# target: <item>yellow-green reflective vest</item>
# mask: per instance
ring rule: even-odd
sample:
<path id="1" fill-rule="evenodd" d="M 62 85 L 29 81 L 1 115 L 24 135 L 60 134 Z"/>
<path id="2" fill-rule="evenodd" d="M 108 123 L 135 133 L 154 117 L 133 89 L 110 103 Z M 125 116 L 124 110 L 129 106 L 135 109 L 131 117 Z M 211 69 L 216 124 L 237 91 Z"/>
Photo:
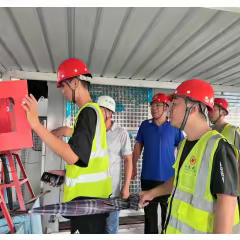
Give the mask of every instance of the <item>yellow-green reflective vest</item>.
<path id="1" fill-rule="evenodd" d="M 230 124 L 227 124 L 224 128 L 221 133 L 228 141 L 230 143 L 233 145 L 235 145 L 238 150 L 240 150 L 240 135 L 238 129 L 239 128 Z"/>
<path id="2" fill-rule="evenodd" d="M 239 152 L 240 150 L 240 137 L 239 128 L 233 125 L 229 124 L 227 124 L 224 128 L 221 133 L 232 145 L 236 145 L 235 146 L 238 150 Z M 238 192 L 240 196 L 240 184 L 238 187 Z M 239 158 L 237 160 L 239 163 Z"/>
<path id="3" fill-rule="evenodd" d="M 80 109 L 75 119 L 75 122 L 73 128 L 73 133 L 79 115 L 82 110 L 87 107 L 90 107 L 94 109 L 97 115 L 97 121 L 95 134 L 94 139 L 92 143 L 92 148 L 90 157 L 88 165 L 86 168 L 77 166 L 73 164 L 66 166 L 66 174 L 64 188 L 64 194 L 63 201 L 66 202 L 70 201 L 75 198 L 81 196 L 91 197 L 108 198 L 112 192 L 112 181 L 110 175 L 110 165 L 108 153 L 108 148 L 106 138 L 106 128 L 103 115 L 101 110 L 96 103 L 87 103 Z"/>
<path id="4" fill-rule="evenodd" d="M 226 139 L 220 134 L 214 130 L 204 134 L 192 149 L 186 158 L 179 172 L 179 177 L 177 187 L 176 186 L 176 177 L 175 178 L 172 194 L 175 192 L 172 202 L 172 207 L 169 221 L 166 232 L 168 234 L 189 233 L 187 234 L 213 233 L 214 220 L 214 216 L 216 205 L 216 200 L 212 195 L 210 189 L 211 176 L 213 160 L 214 155 L 220 139 Z M 238 205 L 237 203 L 234 218 L 233 233 L 240 233 L 239 214 L 238 209 Z M 185 138 L 181 144 L 176 161 L 173 167 L 175 168 L 175 175 L 177 176 L 179 165 L 179 163 L 186 140 Z M 238 154 L 237 149 L 233 146 L 237 158 Z M 169 201 L 171 202 L 172 195 Z"/>

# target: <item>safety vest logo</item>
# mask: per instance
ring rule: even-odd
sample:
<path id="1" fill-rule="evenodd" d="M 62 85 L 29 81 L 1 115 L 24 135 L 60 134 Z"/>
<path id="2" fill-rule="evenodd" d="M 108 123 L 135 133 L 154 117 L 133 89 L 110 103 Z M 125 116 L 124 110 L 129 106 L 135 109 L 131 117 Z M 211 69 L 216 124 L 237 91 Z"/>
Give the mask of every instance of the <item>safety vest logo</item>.
<path id="1" fill-rule="evenodd" d="M 196 173 L 196 165 L 195 167 L 196 161 L 196 157 L 192 156 L 194 157 L 191 157 L 189 162 L 184 167 L 184 169 L 191 172 Z"/>
<path id="2" fill-rule="evenodd" d="M 196 164 L 196 158 L 193 156 L 192 158 L 191 156 L 190 163 L 192 166 Z"/>

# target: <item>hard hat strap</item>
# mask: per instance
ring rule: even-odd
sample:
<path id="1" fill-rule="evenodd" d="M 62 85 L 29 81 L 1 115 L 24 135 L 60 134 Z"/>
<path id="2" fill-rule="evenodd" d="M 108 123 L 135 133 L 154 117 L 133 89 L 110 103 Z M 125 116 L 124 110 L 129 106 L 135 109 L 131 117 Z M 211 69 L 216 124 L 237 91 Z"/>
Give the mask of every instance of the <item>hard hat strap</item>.
<path id="1" fill-rule="evenodd" d="M 180 130 L 184 130 L 186 124 L 191 110 L 194 105 L 191 106 L 190 103 L 192 102 L 187 98 L 186 97 L 184 98 L 186 106 L 185 115 L 183 121 L 181 125 Z"/>
<path id="2" fill-rule="evenodd" d="M 66 83 L 71 90 L 72 92 L 72 103 L 76 104 L 74 103 L 76 103 L 75 93 L 76 89 L 72 89 L 69 83 L 66 81 Z"/>

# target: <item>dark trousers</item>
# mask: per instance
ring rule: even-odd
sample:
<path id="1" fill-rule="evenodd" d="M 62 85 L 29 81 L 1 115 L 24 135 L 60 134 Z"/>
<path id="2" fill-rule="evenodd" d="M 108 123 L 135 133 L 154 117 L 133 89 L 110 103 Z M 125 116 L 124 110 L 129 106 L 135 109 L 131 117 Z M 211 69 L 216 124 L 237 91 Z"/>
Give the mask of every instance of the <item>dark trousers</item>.
<path id="1" fill-rule="evenodd" d="M 77 233 L 80 234 L 106 234 L 106 221 L 109 214 L 108 213 L 106 214 L 86 215 L 85 216 L 75 217 L 71 218 L 70 223 L 71 221 L 71 234 Z"/>
<path id="2" fill-rule="evenodd" d="M 145 226 L 144 233 L 147 234 L 158 234 L 158 214 L 157 212 L 158 206 L 160 203 L 161 209 L 161 223 L 162 229 L 163 229 L 166 218 L 167 212 L 167 202 L 170 195 L 165 195 L 163 196 L 157 197 L 152 200 L 144 209 L 145 215 Z M 143 191 L 151 190 L 152 189 L 164 183 L 164 182 L 155 181 L 142 179 L 141 182 L 141 186 Z"/>

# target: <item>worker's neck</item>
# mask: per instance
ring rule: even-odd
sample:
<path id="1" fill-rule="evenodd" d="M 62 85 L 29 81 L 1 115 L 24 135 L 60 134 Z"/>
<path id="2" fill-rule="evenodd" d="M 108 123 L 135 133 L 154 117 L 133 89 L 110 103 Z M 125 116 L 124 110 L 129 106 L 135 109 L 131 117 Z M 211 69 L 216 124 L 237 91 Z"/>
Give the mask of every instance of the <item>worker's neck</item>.
<path id="1" fill-rule="evenodd" d="M 82 94 L 81 97 L 76 99 L 76 104 L 77 104 L 79 108 L 81 108 L 86 104 L 90 102 L 92 102 L 92 100 L 89 93 L 87 92 L 86 92 Z"/>
<path id="2" fill-rule="evenodd" d="M 159 126 L 163 124 L 163 123 L 167 121 L 167 118 L 165 114 L 164 116 L 160 116 L 162 117 L 158 119 L 153 119 L 157 126 Z"/>
<path id="3" fill-rule="evenodd" d="M 111 128 L 113 124 L 113 123 L 112 119 L 108 119 L 106 122 L 106 131 L 108 132 Z"/>
<path id="4" fill-rule="evenodd" d="M 188 140 L 191 141 L 197 140 L 201 138 L 204 134 L 211 130 L 212 130 L 208 124 L 207 123 L 207 122 L 201 119 L 198 120 L 190 122 L 187 122 L 186 127 L 185 125 L 184 132 L 186 133 L 187 137 Z"/>
<path id="5" fill-rule="evenodd" d="M 227 121 L 226 123 L 224 118 L 221 118 L 214 124 L 213 129 L 218 131 L 220 134 L 224 128 L 227 124 Z"/>

